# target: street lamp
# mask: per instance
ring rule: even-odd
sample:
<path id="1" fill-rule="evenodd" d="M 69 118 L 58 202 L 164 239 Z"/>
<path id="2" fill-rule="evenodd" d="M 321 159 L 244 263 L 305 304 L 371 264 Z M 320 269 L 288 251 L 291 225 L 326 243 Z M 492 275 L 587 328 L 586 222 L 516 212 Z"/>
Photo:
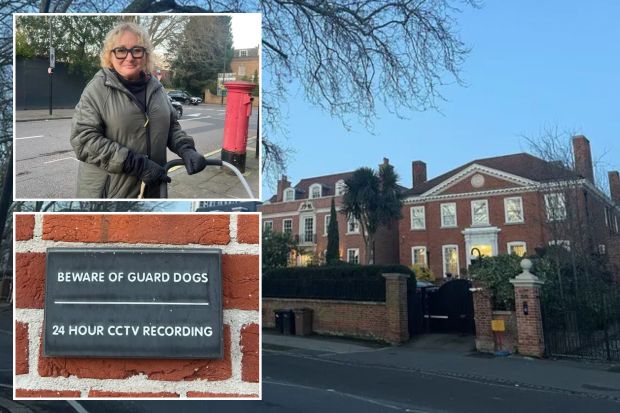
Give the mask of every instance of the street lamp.
<path id="1" fill-rule="evenodd" d="M 477 267 L 480 268 L 481 266 L 482 258 L 482 254 L 479 248 L 475 247 L 473 247 L 470 252 L 470 256 L 473 256 L 475 251 L 476 253 L 477 251 Z"/>

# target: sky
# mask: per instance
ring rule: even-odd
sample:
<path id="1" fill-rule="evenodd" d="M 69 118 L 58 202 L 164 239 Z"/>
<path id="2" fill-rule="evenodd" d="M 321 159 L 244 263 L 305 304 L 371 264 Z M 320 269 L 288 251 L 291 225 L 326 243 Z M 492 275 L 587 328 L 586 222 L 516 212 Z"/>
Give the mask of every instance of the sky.
<path id="1" fill-rule="evenodd" d="M 439 103 L 440 112 L 434 111 L 408 113 L 408 120 L 401 120 L 383 109 L 379 109 L 380 117 L 376 122 L 374 135 L 366 131 L 361 123 L 355 124 L 353 132 L 347 132 L 338 120 L 307 104 L 301 95 L 291 97 L 283 112 L 288 112 L 289 139 L 284 143 L 296 152 L 289 161 L 287 176 L 294 186 L 300 179 L 354 170 L 362 166 L 377 167 L 386 156 L 400 177 L 400 184 L 411 188 L 411 162 L 418 159 L 426 162 L 429 179 L 475 159 L 528 151 L 529 147 L 523 136 L 537 137 L 547 128 L 551 127 L 583 134 L 590 140 L 594 159 L 601 158 L 607 170 L 620 170 L 620 101 L 620 26 L 616 23 L 620 12 L 620 2 L 611 0 L 591 2 L 575 1 L 488 1 L 479 9 L 467 9 L 458 17 L 461 40 L 472 49 L 462 68 L 461 76 L 467 86 L 449 85 L 440 90 L 446 101 Z M 274 192 L 274 186 L 264 179 L 262 198 L 267 200 Z"/>
<path id="2" fill-rule="evenodd" d="M 249 13 L 247 14 L 233 14 L 231 25 L 233 36 L 233 47 L 236 49 L 252 48 L 259 45 L 261 37 L 261 14 L 257 13 Z"/>

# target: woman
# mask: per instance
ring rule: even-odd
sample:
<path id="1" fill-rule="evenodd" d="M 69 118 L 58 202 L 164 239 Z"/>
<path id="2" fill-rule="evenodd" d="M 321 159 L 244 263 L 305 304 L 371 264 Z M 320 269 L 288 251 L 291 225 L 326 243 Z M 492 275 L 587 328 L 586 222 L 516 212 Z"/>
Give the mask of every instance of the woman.
<path id="1" fill-rule="evenodd" d="M 152 75 L 153 65 L 151 58 L 153 47 L 146 31 L 136 24 L 125 22 L 113 28 L 106 36 L 100 58 L 102 68 L 87 85 L 76 108 L 72 124 L 71 143 L 79 161 L 77 198 L 137 198 L 141 191 L 141 181 L 146 184 L 143 196 L 149 198 L 159 197 L 159 184 L 170 181 L 162 166 L 166 161 L 166 147 L 178 155 L 184 160 L 188 175 L 202 171 L 206 165 L 204 157 L 196 152 L 193 139 L 182 130 L 177 120 L 177 116 L 160 82 Z"/>

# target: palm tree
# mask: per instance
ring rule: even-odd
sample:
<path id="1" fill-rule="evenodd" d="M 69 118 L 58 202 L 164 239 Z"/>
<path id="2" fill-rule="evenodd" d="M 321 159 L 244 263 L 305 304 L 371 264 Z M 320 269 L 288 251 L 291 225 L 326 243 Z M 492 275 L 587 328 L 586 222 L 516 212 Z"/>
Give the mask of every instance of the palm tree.
<path id="1" fill-rule="evenodd" d="M 393 221 L 401 218 L 402 196 L 397 182 L 398 177 L 390 163 L 384 162 L 379 168 L 378 173 L 367 167 L 357 169 L 350 178 L 345 181 L 346 189 L 343 199 L 342 213 L 346 214 L 349 219 L 355 218 L 359 223 L 365 247 L 365 263 L 370 264 L 374 263 L 374 238 L 379 226 L 388 224 Z"/>

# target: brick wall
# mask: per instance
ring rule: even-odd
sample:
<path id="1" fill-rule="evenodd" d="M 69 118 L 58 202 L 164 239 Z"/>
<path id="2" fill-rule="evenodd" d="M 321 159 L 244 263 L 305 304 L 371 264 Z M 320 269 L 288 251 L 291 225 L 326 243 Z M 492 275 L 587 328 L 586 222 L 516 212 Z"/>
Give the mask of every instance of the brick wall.
<path id="1" fill-rule="evenodd" d="M 274 309 L 287 309 L 306 308 L 312 310 L 312 331 L 320 334 L 344 336 L 383 341 L 395 344 L 402 343 L 409 340 L 407 302 L 407 290 L 406 275 L 398 274 L 382 274 L 386 281 L 386 302 L 371 302 L 336 300 L 300 299 L 274 298 L 263 298 L 262 309 L 263 326 L 271 328 L 275 327 L 275 318 Z"/>
<path id="2" fill-rule="evenodd" d="M 366 302 L 331 300 L 293 299 L 263 298 L 262 309 L 263 327 L 274 328 L 275 324 L 274 310 L 281 309 L 309 308 L 313 310 L 312 321 L 312 331 L 319 334 L 357 337 L 366 339 L 385 340 L 387 328 L 386 316 L 386 305 L 382 302 Z"/>
<path id="3" fill-rule="evenodd" d="M 259 214 L 194 214 L 190 215 L 166 214 L 16 214 L 15 241 L 15 397 L 83 397 L 96 398 L 119 397 L 147 397 L 258 398 L 260 393 L 259 312 Z M 222 360 L 178 359 L 135 359 L 43 357 L 41 341 L 44 317 L 46 248 L 53 247 L 105 247 L 143 246 L 148 247 L 220 248 L 222 252 L 222 268 L 224 356 Z"/>

